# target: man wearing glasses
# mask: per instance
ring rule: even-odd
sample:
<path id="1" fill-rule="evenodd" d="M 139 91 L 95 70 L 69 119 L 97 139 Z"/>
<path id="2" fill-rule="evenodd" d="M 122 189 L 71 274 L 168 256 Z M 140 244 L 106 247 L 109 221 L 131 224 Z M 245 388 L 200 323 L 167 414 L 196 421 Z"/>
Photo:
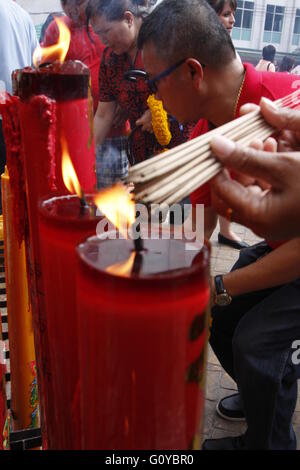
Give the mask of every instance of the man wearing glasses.
<path id="1" fill-rule="evenodd" d="M 292 425 L 292 418 L 297 399 L 297 379 L 300 375 L 299 367 L 292 363 L 292 343 L 300 338 L 300 239 L 295 239 L 275 244 L 265 241 L 241 251 L 239 259 L 230 273 L 212 278 L 213 321 L 211 331 L 210 342 L 223 367 L 238 384 L 239 393 L 221 400 L 216 409 L 223 418 L 231 420 L 246 420 L 248 427 L 246 434 L 232 438 L 205 440 L 203 449 L 213 450 L 238 449 L 296 449 L 296 440 Z M 138 46 L 141 50 L 149 84 L 156 90 L 156 97 L 162 100 L 166 110 L 183 123 L 199 120 L 193 133 L 195 137 L 238 117 L 240 106 L 249 102 L 258 104 L 262 96 L 275 100 L 294 91 L 294 78 L 287 75 L 256 71 L 250 64 L 243 64 L 238 60 L 230 37 L 213 10 L 205 0 L 164 0 L 142 24 L 138 39 Z M 216 224 L 216 215 L 211 207 L 210 184 L 206 184 L 191 194 L 192 204 L 201 203 L 205 205 L 205 236 L 209 239 Z"/>

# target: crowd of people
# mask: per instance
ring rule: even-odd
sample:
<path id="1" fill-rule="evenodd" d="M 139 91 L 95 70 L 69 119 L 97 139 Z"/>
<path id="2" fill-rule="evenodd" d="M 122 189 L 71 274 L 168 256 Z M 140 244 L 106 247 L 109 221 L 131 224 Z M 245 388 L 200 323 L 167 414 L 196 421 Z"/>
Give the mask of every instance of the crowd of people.
<path id="1" fill-rule="evenodd" d="M 130 131 L 131 164 L 139 162 L 162 150 L 153 133 L 151 114 L 146 102 L 150 94 L 161 100 L 167 112 L 172 137 L 169 148 L 206 133 L 260 106 L 262 114 L 267 122 L 277 129 L 276 137 L 263 142 L 257 141 L 249 148 L 244 148 L 223 137 L 215 137 L 211 144 L 212 150 L 225 169 L 212 181 L 199 188 L 190 195 L 192 205 L 191 224 L 197 203 L 205 206 L 204 229 L 205 237 L 209 239 L 217 224 L 217 215 L 221 215 L 219 241 L 241 249 L 239 258 L 229 273 L 211 279 L 212 305 L 212 319 L 210 343 L 222 366 L 237 384 L 238 392 L 219 401 L 217 411 L 225 420 L 246 419 L 248 431 L 242 436 L 205 440 L 203 450 L 240 449 L 296 449 L 296 437 L 291 423 L 297 399 L 297 380 L 300 376 L 300 366 L 292 362 L 292 342 L 300 339 L 300 222 L 298 200 L 300 189 L 299 177 L 300 169 L 300 111 L 277 108 L 272 102 L 294 91 L 295 76 L 289 73 L 294 65 L 285 59 L 279 74 L 274 69 L 275 48 L 271 45 L 264 47 L 262 58 L 256 67 L 243 62 L 236 52 L 231 37 L 237 5 L 236 0 L 164 0 L 159 2 L 144 0 L 60 0 L 65 14 L 63 20 L 71 30 L 71 42 L 67 58 L 81 60 L 90 67 L 95 116 L 94 120 L 98 181 L 100 187 L 111 184 L 128 173 L 127 140 Z M 33 50 L 37 44 L 30 17 L 12 0 L 0 0 L 0 17 L 2 44 L 7 44 L 10 36 L 9 47 L 0 47 L 0 52 L 6 75 L 1 77 L 10 92 L 10 71 L 30 64 Z M 249 248 L 230 229 L 230 221 L 238 221 L 267 239 Z M 53 20 L 44 33 L 42 47 L 57 42 L 58 28 Z M 5 161 L 4 139 L 0 132 L 1 162 Z M 24 37 L 14 34 L 16 27 L 19 32 L 21 23 Z"/>

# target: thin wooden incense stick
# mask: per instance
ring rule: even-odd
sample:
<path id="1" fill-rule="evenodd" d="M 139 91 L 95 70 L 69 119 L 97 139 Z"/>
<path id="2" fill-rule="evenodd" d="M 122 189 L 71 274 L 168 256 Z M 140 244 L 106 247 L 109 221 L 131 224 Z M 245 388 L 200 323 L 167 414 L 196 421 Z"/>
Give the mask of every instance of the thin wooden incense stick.
<path id="1" fill-rule="evenodd" d="M 227 123 L 203 135 L 176 147 L 162 154 L 151 158 L 130 168 L 128 181 L 135 184 L 135 199 L 148 204 L 152 203 L 172 205 L 178 202 L 215 176 L 223 168 L 211 153 L 210 146 L 211 139 L 218 134 L 231 139 L 243 146 L 249 145 L 253 140 L 258 139 L 264 140 L 273 135 L 276 130 L 265 122 L 259 110 L 257 110 Z M 280 108 L 287 107 L 294 109 L 300 108 L 300 89 L 276 101 L 275 105 Z"/>

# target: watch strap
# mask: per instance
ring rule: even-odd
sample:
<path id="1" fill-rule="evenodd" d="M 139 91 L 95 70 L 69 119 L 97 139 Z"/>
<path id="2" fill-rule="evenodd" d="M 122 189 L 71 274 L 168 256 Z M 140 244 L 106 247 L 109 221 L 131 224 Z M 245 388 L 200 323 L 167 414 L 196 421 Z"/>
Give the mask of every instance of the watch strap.
<path id="1" fill-rule="evenodd" d="M 215 283 L 216 293 L 218 295 L 223 293 L 226 292 L 223 281 L 223 276 L 221 275 L 216 275 L 214 279 Z"/>

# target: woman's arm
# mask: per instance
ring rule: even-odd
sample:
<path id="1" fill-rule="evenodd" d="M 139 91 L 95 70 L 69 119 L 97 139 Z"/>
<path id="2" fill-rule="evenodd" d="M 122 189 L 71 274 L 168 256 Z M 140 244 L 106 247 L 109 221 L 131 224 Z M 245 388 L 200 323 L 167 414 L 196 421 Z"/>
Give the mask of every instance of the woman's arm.
<path id="1" fill-rule="evenodd" d="M 110 130 L 112 126 L 117 105 L 116 101 L 112 101 L 108 102 L 99 102 L 97 110 L 94 119 L 94 127 L 95 145 L 101 145 L 105 139 Z"/>
<path id="2" fill-rule="evenodd" d="M 257 261 L 243 268 L 228 273 L 223 276 L 224 287 L 232 297 L 251 292 L 270 288 L 291 282 L 300 277 L 300 238 L 296 238 L 284 244 Z"/>

